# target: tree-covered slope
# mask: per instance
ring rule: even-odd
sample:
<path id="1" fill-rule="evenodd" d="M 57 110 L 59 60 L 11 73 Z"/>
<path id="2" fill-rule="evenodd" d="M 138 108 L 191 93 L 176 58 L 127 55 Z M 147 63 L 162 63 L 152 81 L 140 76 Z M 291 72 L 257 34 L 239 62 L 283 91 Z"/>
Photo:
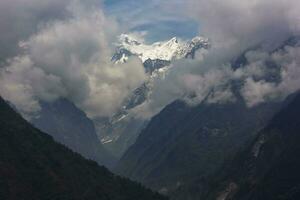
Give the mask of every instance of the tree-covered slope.
<path id="1" fill-rule="evenodd" d="M 10 108 L 4 100 L 0 98 L 0 199 L 11 200 L 47 200 L 69 200 L 84 199 L 91 200 L 95 199 L 104 200 L 159 200 L 165 198 L 146 189 L 140 185 L 123 178 L 114 175 L 105 168 L 99 166 L 93 161 L 86 160 L 78 154 L 55 142 L 52 137 L 45 134 L 33 127 L 19 115 Z"/>

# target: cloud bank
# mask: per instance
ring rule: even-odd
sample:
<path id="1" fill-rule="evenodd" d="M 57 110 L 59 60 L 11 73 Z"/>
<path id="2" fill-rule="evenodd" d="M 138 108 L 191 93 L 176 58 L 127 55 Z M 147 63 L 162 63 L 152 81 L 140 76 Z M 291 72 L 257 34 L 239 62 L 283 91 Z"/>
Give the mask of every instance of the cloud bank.
<path id="1" fill-rule="evenodd" d="M 292 46 L 283 43 L 293 36 L 298 36 L 300 33 L 300 2 L 296 0 L 289 0 L 285 1 L 277 0 L 258 0 L 250 1 L 228 0 L 214 0 L 210 1 L 198 0 L 187 0 L 182 8 L 185 6 L 186 15 L 198 22 L 201 28 L 199 32 L 203 35 L 210 38 L 213 47 L 208 52 L 200 53 L 195 61 L 184 60 L 173 63 L 172 69 L 163 81 L 158 81 L 154 86 L 154 90 L 151 99 L 140 107 L 137 113 L 144 117 L 150 116 L 157 113 L 166 105 L 177 99 L 183 99 L 191 105 L 199 104 L 205 100 L 206 103 L 225 103 L 235 101 L 231 85 L 232 82 L 238 82 L 240 85 L 239 91 L 246 103 L 249 107 L 268 101 L 281 100 L 290 94 L 300 89 L 299 56 L 299 46 L 296 45 Z M 238 64 L 243 66 L 237 69 L 236 63 L 232 62 L 242 54 L 245 58 L 245 62 Z"/>
<path id="2" fill-rule="evenodd" d="M 223 1 L 219 0 L 206 1 L 202 0 L 187 0 L 187 13 L 196 19 L 201 25 L 201 32 L 209 37 L 219 45 L 234 45 L 240 49 L 242 49 L 265 42 L 273 42 L 278 43 L 280 42 L 292 34 L 298 33 L 300 29 L 299 19 L 300 19 L 299 13 L 300 5 L 299 1 L 295 0 L 289 0 L 285 1 L 279 0 L 257 0 L 249 1 L 227 0 Z"/>
<path id="3" fill-rule="evenodd" d="M 92 0 L 85 1 L 67 0 L 60 1 L 54 0 L 39 1 L 35 0 L 2 0 L 0 4 L 0 45 L 5 48 L 0 49 L 0 92 L 3 97 L 13 103 L 24 114 L 29 116 L 40 111 L 39 101 L 52 101 L 58 98 L 68 98 L 81 108 L 90 116 L 109 116 L 118 110 L 126 97 L 145 80 L 146 76 L 141 62 L 135 58 L 123 65 L 116 65 L 111 63 L 110 59 L 112 52 L 111 46 L 117 36 L 126 29 L 113 19 L 105 15 L 100 1 Z M 154 16 L 155 21 L 179 19 L 191 19 L 199 23 L 201 35 L 209 37 L 212 43 L 212 48 L 208 51 L 199 52 L 195 60 L 182 60 L 174 62 L 172 68 L 164 80 L 158 80 L 154 82 L 152 95 L 149 100 L 133 111 L 139 117 L 150 117 L 161 110 L 165 105 L 179 98 L 183 99 L 192 105 L 198 104 L 204 100 L 208 103 L 222 103 L 231 102 L 235 100 L 231 86 L 231 81 L 237 81 L 241 83 L 240 92 L 248 106 L 254 106 L 265 101 L 282 99 L 289 94 L 299 89 L 299 46 L 291 46 L 287 45 L 279 50 L 273 51 L 291 36 L 299 35 L 300 27 L 300 4 L 298 0 L 259 0 L 249 1 L 227 0 L 214 0 L 210 1 L 198 0 L 172 0 L 171 3 L 155 1 L 149 3 L 152 9 L 159 8 L 163 12 L 157 15 L 145 14 L 146 19 L 140 18 L 136 21 L 130 22 L 130 26 L 137 26 L 145 24 Z M 243 53 L 246 57 L 242 67 L 237 69 L 232 66 L 232 61 Z M 143 13 L 143 9 L 123 18 L 126 20 L 132 20 Z M 180 14 L 176 15 L 174 10 L 181 10 Z"/>
<path id="4" fill-rule="evenodd" d="M 145 77 L 144 69 L 141 62 L 135 58 L 123 65 L 115 65 L 111 63 L 111 44 L 118 33 L 118 26 L 115 21 L 106 17 L 100 7 L 94 6 L 87 6 L 76 1 L 66 2 L 65 7 L 70 16 L 62 19 L 56 19 L 48 20 L 47 23 L 37 24 L 39 30 L 31 35 L 27 40 L 21 42 L 22 53 L 8 60 L 0 72 L 0 92 L 3 97 L 11 102 L 25 115 L 29 116 L 39 111 L 39 101 L 52 101 L 58 98 L 67 98 L 72 101 L 86 112 L 90 116 L 108 116 L 117 110 L 120 106 L 124 99 L 131 91 L 142 83 Z M 11 6 L 8 2 L 6 6 Z M 11 4 L 16 3 L 12 0 Z"/>
<path id="5" fill-rule="evenodd" d="M 253 106 L 264 101 L 280 97 L 284 97 L 289 94 L 298 90 L 300 87 L 298 80 L 299 75 L 298 47 L 288 47 L 276 53 L 269 53 L 291 37 L 300 35 L 300 2 L 296 0 L 289 0 L 285 1 L 277 0 L 260 0 L 248 1 L 228 0 L 224 1 L 216 0 L 208 1 L 196 0 L 188 0 L 188 14 L 198 20 L 202 27 L 201 31 L 212 39 L 214 43 L 214 52 L 218 62 L 214 65 L 223 65 L 230 62 L 236 57 L 245 52 L 249 51 L 246 56 L 248 63 L 244 68 L 233 72 L 235 78 L 239 72 L 244 84 L 241 92 L 248 106 Z M 280 81 L 264 80 L 271 76 L 275 66 L 280 67 Z M 261 49 L 256 51 L 250 51 L 248 49 Z M 257 77 L 257 73 L 260 73 L 261 77 Z M 270 67 L 270 62 L 274 64 Z M 219 58 L 225 58 L 220 60 Z"/>

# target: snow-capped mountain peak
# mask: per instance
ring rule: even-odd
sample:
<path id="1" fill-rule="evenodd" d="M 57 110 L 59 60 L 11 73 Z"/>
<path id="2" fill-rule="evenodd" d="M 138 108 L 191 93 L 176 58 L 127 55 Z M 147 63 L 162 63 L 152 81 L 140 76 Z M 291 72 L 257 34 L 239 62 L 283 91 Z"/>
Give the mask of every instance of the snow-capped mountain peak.
<path id="1" fill-rule="evenodd" d="M 117 50 L 112 58 L 112 62 L 117 63 L 126 63 L 130 56 L 137 56 L 143 63 L 146 72 L 148 76 L 144 83 L 134 90 L 124 101 L 119 111 L 114 114 L 111 118 L 105 120 L 101 119 L 97 122 L 97 128 L 102 142 L 105 146 L 122 144 L 125 150 L 131 144 L 130 141 L 134 141 L 138 134 L 144 123 L 143 119 L 137 123 L 136 120 L 133 116 L 132 110 L 150 100 L 153 90 L 154 85 L 157 80 L 163 80 L 168 73 L 172 68 L 171 64 L 173 60 L 184 58 L 193 58 L 197 50 L 202 49 L 208 49 L 210 45 L 208 39 L 201 37 L 196 37 L 188 41 L 185 41 L 179 38 L 174 37 L 166 41 L 156 42 L 152 44 L 147 44 L 141 36 L 134 34 L 123 34 L 119 36 L 119 40 L 117 44 Z M 130 133 L 131 137 L 127 135 L 126 139 L 121 135 Z M 133 121 L 135 126 L 131 126 Z M 127 131 L 129 127 L 131 131 Z M 117 140 L 121 143 L 116 143 Z"/>
<path id="2" fill-rule="evenodd" d="M 117 52 L 113 58 L 114 61 L 120 63 L 126 62 L 126 61 L 130 55 L 136 55 L 141 59 L 143 63 L 148 59 L 153 60 L 157 60 L 170 61 L 174 59 L 178 59 L 183 58 L 195 53 L 195 51 L 201 48 L 209 48 L 209 43 L 208 39 L 201 37 L 196 37 L 189 41 L 184 41 L 175 37 L 167 41 L 158 42 L 151 44 L 146 44 L 143 39 L 138 37 L 134 35 L 126 34 L 122 34 L 119 38 L 119 43 L 117 44 L 118 48 Z"/>

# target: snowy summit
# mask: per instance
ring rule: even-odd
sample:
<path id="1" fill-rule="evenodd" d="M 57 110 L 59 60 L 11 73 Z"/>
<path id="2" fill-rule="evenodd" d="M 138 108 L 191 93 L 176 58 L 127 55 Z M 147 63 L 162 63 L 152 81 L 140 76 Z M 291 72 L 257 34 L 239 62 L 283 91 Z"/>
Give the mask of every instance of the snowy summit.
<path id="1" fill-rule="evenodd" d="M 152 60 L 157 60 L 170 61 L 174 59 L 178 59 L 188 57 L 193 57 L 196 51 L 201 48 L 205 48 L 205 49 L 209 47 L 209 43 L 208 39 L 198 36 L 189 41 L 184 41 L 175 37 L 167 41 L 158 42 L 151 44 L 146 44 L 143 39 L 136 36 L 132 34 L 122 34 L 119 38 L 119 43 L 117 44 L 118 48 L 117 52 L 114 56 L 112 60 L 118 63 L 125 63 L 129 56 L 134 55 L 138 56 L 142 61 L 143 63 L 149 59 Z"/>

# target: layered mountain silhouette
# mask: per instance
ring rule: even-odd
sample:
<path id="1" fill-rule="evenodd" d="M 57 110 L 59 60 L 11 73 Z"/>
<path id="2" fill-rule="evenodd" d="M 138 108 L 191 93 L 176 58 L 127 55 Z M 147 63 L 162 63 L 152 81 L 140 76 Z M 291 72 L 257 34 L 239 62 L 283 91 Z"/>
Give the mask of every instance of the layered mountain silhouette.
<path id="1" fill-rule="evenodd" d="M 255 138 L 255 133 L 263 127 L 274 114 L 281 105 L 276 103 L 268 103 L 252 108 L 248 108 L 242 101 L 225 104 L 206 104 L 205 102 L 195 107 L 191 107 L 180 101 L 176 101 L 164 109 L 161 113 L 154 117 L 146 128 L 142 131 L 135 144 L 133 144 L 121 159 L 117 167 L 116 171 L 123 175 L 139 181 L 153 188 L 162 192 L 171 193 L 175 189 L 197 177 L 206 176 L 214 172 L 224 161 L 227 156 L 233 154 L 249 140 Z"/>
<path id="2" fill-rule="evenodd" d="M 66 99 L 59 99 L 53 102 L 41 102 L 41 110 L 39 113 L 38 117 L 32 119 L 31 122 L 38 128 L 44 132 L 50 134 L 58 142 L 63 144 L 87 158 L 95 161 L 102 165 L 110 167 L 114 164 L 114 157 L 105 150 L 97 136 L 93 122 L 87 117 L 85 113 L 75 106 L 73 103 Z"/>
<path id="3" fill-rule="evenodd" d="M 76 200 L 91 199 L 124 200 L 142 199 L 145 200 L 161 200 L 166 198 L 144 188 L 139 184 L 132 182 L 128 180 L 114 175 L 105 168 L 99 166 L 96 162 L 85 159 L 81 156 L 62 145 L 54 141 L 52 137 L 38 130 L 31 125 L 18 114 L 1 98 L 0 99 L 0 177 L 0 199 L 11 200 L 48 200 Z"/>
<path id="4" fill-rule="evenodd" d="M 128 149 L 119 162 L 116 168 L 117 172 L 132 179 L 140 181 L 150 187 L 163 193 L 168 194 L 175 198 L 188 199 L 185 194 L 197 193 L 199 198 L 199 193 L 208 191 L 206 182 L 221 168 L 225 160 L 233 156 L 242 149 L 247 144 L 255 139 L 259 131 L 267 125 L 274 115 L 281 109 L 283 101 L 270 101 L 251 107 L 247 106 L 240 93 L 243 82 L 233 80 L 230 84 L 230 88 L 234 96 L 235 101 L 223 103 L 208 103 L 205 98 L 198 106 L 189 106 L 185 102 L 178 100 L 165 107 L 159 114 L 152 118 L 148 125 L 141 132 L 136 142 Z M 266 66 L 270 69 L 271 73 L 264 78 L 266 81 L 276 83 L 280 81 L 280 67 L 274 63 L 270 62 L 265 62 Z M 232 62 L 232 66 L 233 70 L 247 65 L 247 60 L 245 56 L 246 52 Z M 298 44 L 289 39 L 281 46 L 271 51 L 270 53 L 283 50 L 285 46 L 294 46 Z M 189 188 L 190 191 L 185 191 L 184 187 L 196 182 L 198 182 L 199 187 Z M 183 196 L 177 191 L 182 191 Z"/>

